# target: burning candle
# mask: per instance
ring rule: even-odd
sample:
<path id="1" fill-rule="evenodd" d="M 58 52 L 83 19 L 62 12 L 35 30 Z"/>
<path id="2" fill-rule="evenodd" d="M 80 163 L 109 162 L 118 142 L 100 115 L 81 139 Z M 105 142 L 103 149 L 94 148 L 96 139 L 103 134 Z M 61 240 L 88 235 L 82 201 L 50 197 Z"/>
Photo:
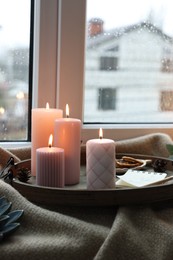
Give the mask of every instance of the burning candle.
<path id="1" fill-rule="evenodd" d="M 32 137 L 31 156 L 31 172 L 33 176 L 36 176 L 36 149 L 42 147 L 46 147 L 47 145 L 47 141 L 51 133 L 53 133 L 54 129 L 54 123 L 55 119 L 60 118 L 63 116 L 63 111 L 59 109 L 51 109 L 49 108 L 49 104 L 47 103 L 45 108 L 38 108 L 32 109 Z"/>
<path id="2" fill-rule="evenodd" d="M 51 135 L 50 134 L 48 147 L 38 148 L 36 151 L 36 170 L 37 168 L 36 181 L 37 185 L 44 186 L 53 187 L 57 187 L 61 188 L 64 187 L 64 149 L 55 147 L 52 147 L 52 142 L 53 136 Z"/>
<path id="3" fill-rule="evenodd" d="M 104 139 L 103 136 L 103 132 L 100 128 L 99 139 L 92 139 L 86 142 L 86 165 L 87 185 L 87 189 L 92 189 L 90 190 L 99 189 L 110 189 L 115 188 L 115 143 L 113 140 L 109 139 Z"/>
<path id="4" fill-rule="evenodd" d="M 66 118 L 60 118 L 55 120 L 54 145 L 57 147 L 61 147 L 64 149 L 65 153 L 65 184 L 67 185 L 71 185 L 79 183 L 80 177 L 80 151 L 81 129 L 81 122 L 79 119 L 69 118 L 69 107 L 70 106 L 66 105 Z"/>

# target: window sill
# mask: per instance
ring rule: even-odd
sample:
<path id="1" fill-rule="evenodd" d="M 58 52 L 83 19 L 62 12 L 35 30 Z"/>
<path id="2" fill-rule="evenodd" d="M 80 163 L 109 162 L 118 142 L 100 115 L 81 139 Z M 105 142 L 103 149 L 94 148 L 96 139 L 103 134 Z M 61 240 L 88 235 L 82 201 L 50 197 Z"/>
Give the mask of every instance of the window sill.
<path id="1" fill-rule="evenodd" d="M 23 142 L 0 142 L 0 147 L 8 149 L 11 148 L 16 148 L 27 147 L 31 146 L 31 142 L 25 142 L 27 141 Z"/>

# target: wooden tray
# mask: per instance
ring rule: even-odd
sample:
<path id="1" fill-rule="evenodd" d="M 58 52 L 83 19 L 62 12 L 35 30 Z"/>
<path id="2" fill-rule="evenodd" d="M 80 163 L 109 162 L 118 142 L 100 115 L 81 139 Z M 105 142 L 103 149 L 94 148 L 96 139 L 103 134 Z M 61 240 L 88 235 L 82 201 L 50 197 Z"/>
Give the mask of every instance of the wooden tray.
<path id="1" fill-rule="evenodd" d="M 91 191 L 86 189 L 86 185 L 85 166 L 81 166 L 81 171 L 80 182 L 78 185 L 68 186 L 61 188 L 53 188 L 37 186 L 35 183 L 35 177 L 32 177 L 27 183 L 23 183 L 14 178 L 13 185 L 15 189 L 19 191 L 22 195 L 35 204 L 44 205 L 54 206 L 58 205 L 69 206 L 102 206 L 125 205 L 139 204 L 150 203 L 156 203 L 154 202 L 173 200 L 173 179 L 163 184 L 150 186 L 141 188 L 121 188 L 98 190 L 93 190 Z M 126 154 L 135 158 L 146 159 L 151 159 L 153 163 L 154 161 L 159 159 L 167 161 L 166 170 L 168 176 L 173 174 L 173 170 L 172 161 L 168 159 L 158 157 L 142 155 Z M 21 167 L 30 167 L 30 161 L 23 161 L 23 162 L 16 164 L 14 168 L 14 171 Z M 116 158 L 120 158 L 125 154 L 118 154 Z M 149 170 L 152 170 L 151 165 Z"/>

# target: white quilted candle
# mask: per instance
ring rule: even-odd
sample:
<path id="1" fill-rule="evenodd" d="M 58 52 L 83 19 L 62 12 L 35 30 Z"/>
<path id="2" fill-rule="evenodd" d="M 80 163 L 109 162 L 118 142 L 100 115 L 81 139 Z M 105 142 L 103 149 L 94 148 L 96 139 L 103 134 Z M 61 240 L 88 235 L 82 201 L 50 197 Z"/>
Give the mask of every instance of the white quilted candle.
<path id="1" fill-rule="evenodd" d="M 93 190 L 96 189 L 110 189 L 115 188 L 115 143 L 113 140 L 100 137 L 100 139 L 92 139 L 86 142 L 86 165 L 87 185 L 87 189 Z"/>

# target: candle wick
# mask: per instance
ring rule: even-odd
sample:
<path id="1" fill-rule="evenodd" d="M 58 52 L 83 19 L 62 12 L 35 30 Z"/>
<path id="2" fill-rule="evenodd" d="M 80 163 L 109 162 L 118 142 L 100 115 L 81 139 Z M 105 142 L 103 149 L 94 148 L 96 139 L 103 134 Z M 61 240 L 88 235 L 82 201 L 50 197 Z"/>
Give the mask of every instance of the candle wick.
<path id="1" fill-rule="evenodd" d="M 66 115 L 66 118 L 69 118 L 69 115 Z"/>
<path id="2" fill-rule="evenodd" d="M 102 135 L 101 137 L 100 135 L 100 140 L 103 139 Z"/>
<path id="3" fill-rule="evenodd" d="M 50 143 L 48 147 L 51 148 L 52 147 Z"/>

